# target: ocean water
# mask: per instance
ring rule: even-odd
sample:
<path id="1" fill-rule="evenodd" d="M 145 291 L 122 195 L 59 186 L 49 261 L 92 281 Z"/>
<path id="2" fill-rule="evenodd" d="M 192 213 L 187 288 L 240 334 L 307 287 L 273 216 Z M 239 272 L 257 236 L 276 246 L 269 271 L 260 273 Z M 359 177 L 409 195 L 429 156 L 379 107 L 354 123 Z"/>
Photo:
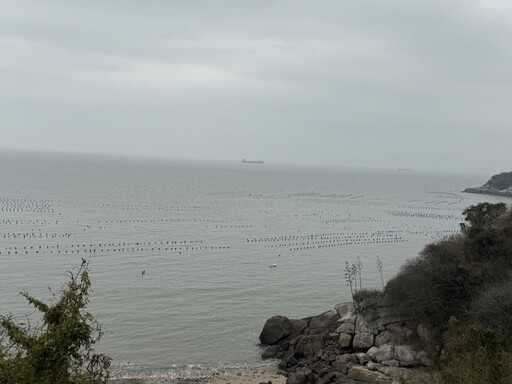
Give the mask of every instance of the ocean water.
<path id="1" fill-rule="evenodd" d="M 404 261 L 417 255 L 426 244 L 457 233 L 463 208 L 481 201 L 512 203 L 512 199 L 460 193 L 465 187 L 482 185 L 491 175 L 443 174 L 409 171 L 219 163 L 8 151 L 1 151 L 0 159 L 0 313 L 21 316 L 31 310 L 18 292 L 26 291 L 38 298 L 50 298 L 49 287 L 56 291 L 67 278 L 67 272 L 78 265 L 82 257 L 90 258 L 93 292 L 89 309 L 97 316 L 107 334 L 97 348 L 114 358 L 114 376 L 121 377 L 161 376 L 200 376 L 231 369 L 249 369 L 262 363 L 258 337 L 265 320 L 276 313 L 295 318 L 318 314 L 350 298 L 350 292 L 344 278 L 345 263 L 362 263 L 363 287 L 381 288 L 381 277 L 376 264 L 377 255 L 383 263 L 383 278 L 389 280 Z"/>

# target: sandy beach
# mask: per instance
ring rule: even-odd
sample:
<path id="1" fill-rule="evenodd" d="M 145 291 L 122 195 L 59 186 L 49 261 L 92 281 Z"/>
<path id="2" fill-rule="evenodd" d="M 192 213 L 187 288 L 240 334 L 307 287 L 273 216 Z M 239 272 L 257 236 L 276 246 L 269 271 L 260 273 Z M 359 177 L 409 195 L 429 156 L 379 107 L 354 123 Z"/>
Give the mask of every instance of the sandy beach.
<path id="1" fill-rule="evenodd" d="M 285 384 L 286 379 L 282 371 L 278 370 L 277 366 L 266 366 L 264 367 L 256 367 L 252 369 L 239 372 L 227 375 L 221 375 L 204 378 L 196 378 L 188 379 L 180 378 L 176 379 L 160 378 L 134 379 L 113 379 L 108 382 L 111 384 L 258 384 L 262 383 Z"/>

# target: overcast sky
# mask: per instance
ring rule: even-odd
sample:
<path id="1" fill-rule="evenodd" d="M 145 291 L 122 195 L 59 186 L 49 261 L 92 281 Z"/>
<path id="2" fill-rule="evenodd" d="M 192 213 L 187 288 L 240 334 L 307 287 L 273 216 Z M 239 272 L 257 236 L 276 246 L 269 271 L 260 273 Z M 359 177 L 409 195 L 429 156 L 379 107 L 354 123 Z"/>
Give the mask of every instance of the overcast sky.
<path id="1" fill-rule="evenodd" d="M 508 0 L 425 0 L 279 1 L 275 0 L 59 1 L 3 0 L 0 4 L 0 147 L 79 152 L 239 161 L 244 158 L 276 163 L 286 163 L 421 169 L 492 173 L 512 169 L 512 3 Z"/>

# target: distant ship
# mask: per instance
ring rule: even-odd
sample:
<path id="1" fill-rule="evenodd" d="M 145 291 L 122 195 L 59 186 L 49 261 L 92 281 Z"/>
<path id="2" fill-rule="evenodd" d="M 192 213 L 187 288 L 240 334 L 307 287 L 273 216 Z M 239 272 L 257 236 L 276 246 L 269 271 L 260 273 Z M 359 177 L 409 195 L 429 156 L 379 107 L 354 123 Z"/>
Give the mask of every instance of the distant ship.
<path id="1" fill-rule="evenodd" d="M 253 161 L 244 159 L 243 158 L 242 163 L 255 164 L 264 164 L 264 161 L 259 160 L 257 161 Z"/>

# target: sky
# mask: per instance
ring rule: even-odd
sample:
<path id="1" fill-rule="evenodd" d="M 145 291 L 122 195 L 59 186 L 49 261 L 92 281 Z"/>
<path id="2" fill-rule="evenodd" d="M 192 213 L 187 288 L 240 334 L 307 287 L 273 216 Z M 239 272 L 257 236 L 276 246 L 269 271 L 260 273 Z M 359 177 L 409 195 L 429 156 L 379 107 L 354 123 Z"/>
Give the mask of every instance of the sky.
<path id="1" fill-rule="evenodd" d="M 399 168 L 493 174 L 512 169 L 512 2 L 499 0 L 353 0 L 281 0 L 51 1 L 3 0 L 0 4 L 0 148 L 6 148 L 229 161 L 260 160 L 272 163 Z"/>

